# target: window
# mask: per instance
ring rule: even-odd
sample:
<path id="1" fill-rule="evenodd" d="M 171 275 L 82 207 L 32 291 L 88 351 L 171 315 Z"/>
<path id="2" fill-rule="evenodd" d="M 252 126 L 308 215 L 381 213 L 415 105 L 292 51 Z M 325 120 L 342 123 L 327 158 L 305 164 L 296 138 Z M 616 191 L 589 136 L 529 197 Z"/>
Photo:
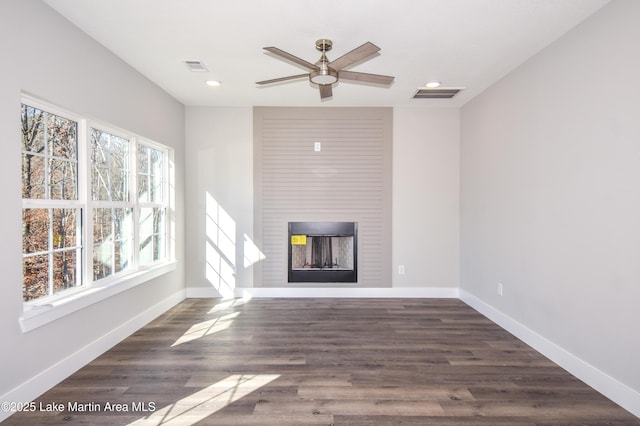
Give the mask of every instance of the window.
<path id="1" fill-rule="evenodd" d="M 132 274 L 169 261 L 169 230 L 166 218 L 169 204 L 169 162 L 171 151 L 167 148 L 110 126 L 90 123 L 86 119 L 26 97 L 21 106 L 23 229 L 23 301 L 28 302 L 62 297 L 69 291 L 126 278 Z"/>
<path id="2" fill-rule="evenodd" d="M 78 200 L 78 146 L 77 137 L 78 123 L 72 119 L 23 104 L 21 108 L 22 172 L 22 186 L 23 208 L 22 216 L 23 240 L 23 299 L 27 301 L 54 294 L 66 289 L 78 286 L 81 269 L 81 234 L 79 230 L 82 207 Z"/>
<path id="3" fill-rule="evenodd" d="M 139 227 L 140 237 L 139 242 L 140 264 L 148 264 L 163 259 L 166 255 L 166 230 L 165 219 L 166 215 L 165 174 L 165 156 L 161 150 L 144 144 L 139 144 L 137 148 L 138 197 L 139 207 Z"/>
<path id="4" fill-rule="evenodd" d="M 122 137 L 91 127 L 91 198 L 93 207 L 93 279 L 98 280 L 126 270 L 131 264 L 131 250 L 133 241 L 133 205 L 130 201 L 129 188 L 130 141 Z"/>

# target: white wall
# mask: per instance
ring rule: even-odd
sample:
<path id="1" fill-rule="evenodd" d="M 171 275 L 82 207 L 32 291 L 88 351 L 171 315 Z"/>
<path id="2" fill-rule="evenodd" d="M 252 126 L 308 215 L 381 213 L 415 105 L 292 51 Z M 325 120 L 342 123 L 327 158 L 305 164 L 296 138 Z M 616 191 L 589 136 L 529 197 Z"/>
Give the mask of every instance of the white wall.
<path id="1" fill-rule="evenodd" d="M 393 287 L 454 289 L 458 286 L 459 256 L 459 207 L 458 203 L 459 173 L 459 113 L 458 109 L 432 108 L 395 108 L 393 114 L 393 205 L 392 209 L 393 251 Z M 216 283 L 206 277 L 206 271 L 212 267 L 205 262 L 207 242 L 211 240 L 206 231 L 205 194 L 211 194 L 236 223 L 236 242 L 246 233 L 253 238 L 253 201 L 252 110 L 248 108 L 223 108 L 187 107 L 186 170 L 187 192 L 187 239 L 191 242 L 187 249 L 187 276 L 188 294 L 194 296 L 215 295 Z M 253 287 L 251 266 L 246 268 L 237 262 L 235 279 L 236 287 Z M 244 252 L 242 241 L 236 247 L 236 259 L 240 259 Z M 430 295 L 434 293 L 407 290 L 403 295 Z M 405 265 L 406 275 L 397 276 L 397 266 L 400 262 Z"/>
<path id="2" fill-rule="evenodd" d="M 0 234 L 4 240 L 0 250 L 2 281 L 0 288 L 0 340 L 3 348 L 0 352 L 0 399 L 19 396 L 32 398 L 75 369 L 110 345 L 125 332 L 136 328 L 149 312 L 184 291 L 184 218 L 183 213 L 184 107 L 70 24 L 42 3 L 35 0 L 5 0 L 0 3 L 0 53 L 3 57 L 0 84 L 0 143 L 3 148 L 0 171 L 0 181 L 3 187 L 3 207 L 0 211 Z M 178 267 L 175 271 L 29 332 L 22 333 L 18 320 L 22 313 L 21 204 L 21 158 L 19 138 L 20 124 L 19 111 L 22 90 L 69 110 L 105 121 L 175 148 L 176 176 L 176 219 Z M 0 412 L 0 420 L 7 414 Z"/>
<path id="3" fill-rule="evenodd" d="M 253 287 L 253 270 L 250 261 L 245 267 L 245 254 L 251 259 L 255 251 L 252 244 L 253 238 L 253 123 L 252 108 L 186 107 L 186 172 L 187 224 L 186 231 L 189 244 L 187 248 L 187 277 L 188 296 L 214 296 L 222 293 L 230 287 Z M 213 203 L 221 208 L 216 212 L 224 218 L 220 227 L 213 225 Z M 214 241 L 219 230 L 226 234 L 221 236 L 218 242 Z M 225 250 L 225 242 L 236 247 L 231 250 Z"/>
<path id="4" fill-rule="evenodd" d="M 392 274 L 394 287 L 459 287 L 459 138 L 460 114 L 458 109 L 448 108 L 394 108 L 393 160 L 393 210 L 392 214 L 393 230 L 393 269 Z M 405 274 L 399 276 L 397 268 L 404 264 Z"/>
<path id="5" fill-rule="evenodd" d="M 640 408 L 640 342 L 637 329 L 640 319 L 640 160 L 640 57 L 637 53 L 640 36 L 640 1 L 616 0 L 462 108 L 461 147 L 461 289 L 590 366 L 627 390 L 628 400 Z M 504 296 L 497 296 L 497 282 L 503 283 Z"/>

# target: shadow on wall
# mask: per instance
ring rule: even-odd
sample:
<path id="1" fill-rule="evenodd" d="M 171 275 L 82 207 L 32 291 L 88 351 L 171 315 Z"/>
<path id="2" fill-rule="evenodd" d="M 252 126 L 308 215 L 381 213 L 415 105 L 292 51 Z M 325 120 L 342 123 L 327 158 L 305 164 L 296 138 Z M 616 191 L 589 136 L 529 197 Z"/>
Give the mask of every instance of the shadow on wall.
<path id="1" fill-rule="evenodd" d="M 205 230 L 206 234 L 205 245 L 205 276 L 207 280 L 220 294 L 224 298 L 234 297 L 235 293 L 237 264 L 236 259 L 236 249 L 237 243 L 236 236 L 237 228 L 235 220 L 224 210 L 210 193 L 206 191 L 205 210 Z M 249 236 L 245 232 L 242 239 L 243 259 L 242 267 L 247 268 L 264 259 L 265 256 Z"/>

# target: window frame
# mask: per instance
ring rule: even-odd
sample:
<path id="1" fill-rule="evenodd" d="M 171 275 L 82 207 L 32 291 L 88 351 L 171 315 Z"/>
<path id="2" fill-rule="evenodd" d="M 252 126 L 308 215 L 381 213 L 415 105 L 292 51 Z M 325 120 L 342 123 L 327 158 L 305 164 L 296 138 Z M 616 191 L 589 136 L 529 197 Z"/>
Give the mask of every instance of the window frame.
<path id="1" fill-rule="evenodd" d="M 63 316 L 150 280 L 175 269 L 176 265 L 173 234 L 175 227 L 173 223 L 174 177 L 174 152 L 172 148 L 103 122 L 85 117 L 23 93 L 19 103 L 72 120 L 77 123 L 77 200 L 22 199 L 22 210 L 33 208 L 76 208 L 81 213 L 76 219 L 76 226 L 81 253 L 75 287 L 27 301 L 23 300 L 23 312 L 20 318 L 21 327 L 24 332 L 34 329 Z M 163 202 L 158 204 L 164 208 L 164 257 L 156 261 L 143 264 L 139 263 L 140 253 L 140 234 L 139 213 L 142 206 L 149 203 L 139 203 L 137 181 L 138 177 L 137 160 L 138 144 L 162 151 L 163 162 L 162 171 L 162 188 Z M 125 205 L 132 210 L 131 224 L 130 257 L 130 267 L 94 281 L 93 261 L 94 254 L 93 219 L 95 208 L 113 208 L 114 204 L 119 207 Z M 92 171 L 91 152 L 92 147 L 91 136 L 92 128 L 129 140 L 128 177 L 128 202 L 93 200 L 91 194 Z"/>
<path id="2" fill-rule="evenodd" d="M 155 264 L 163 262 L 161 259 L 143 263 L 140 254 L 142 241 L 140 218 L 142 208 L 162 209 L 163 222 L 164 226 L 163 251 L 165 258 L 171 258 L 173 253 L 171 249 L 170 240 L 169 211 L 172 198 L 170 168 L 173 158 L 170 151 L 166 147 L 149 140 L 143 139 L 138 139 L 135 148 L 136 150 L 135 179 L 134 179 L 137 203 L 134 214 L 134 219 L 138 227 L 138 231 L 134 236 L 134 245 L 137 249 L 136 264 L 138 268 L 146 267 L 151 267 Z M 163 163 L 162 170 L 162 183 L 161 188 L 162 198 L 162 202 L 152 201 L 140 201 L 138 181 L 140 173 L 138 172 L 137 154 L 139 146 L 143 146 L 149 149 L 157 150 L 162 152 Z"/>
<path id="3" fill-rule="evenodd" d="M 86 249 L 82 232 L 82 225 L 86 211 L 85 205 L 82 198 L 81 167 L 85 166 L 83 161 L 84 155 L 84 148 L 80 142 L 80 134 L 83 130 L 83 120 L 81 116 L 55 106 L 44 103 L 34 98 L 22 96 L 21 105 L 26 105 L 56 116 L 76 122 L 76 155 L 77 159 L 76 198 L 68 200 L 51 198 L 42 198 L 22 199 L 22 212 L 28 209 L 76 209 L 81 213 L 76 218 L 76 233 L 77 239 L 76 246 L 79 246 L 80 255 L 76 259 L 77 269 L 76 279 L 78 283 L 74 287 L 28 301 L 22 301 L 26 305 L 37 305 L 39 301 L 63 297 L 77 291 L 84 284 L 84 262 L 83 257 Z M 49 257 L 57 251 L 51 247 L 53 242 L 49 241 L 47 253 Z M 48 288 L 52 285 L 52 277 L 49 276 Z M 50 157 L 49 153 L 45 153 L 42 158 Z M 50 194 L 49 190 L 45 188 L 45 194 Z M 21 249 L 23 259 L 30 256 L 25 256 Z M 25 153 L 21 148 L 21 156 Z M 53 225 L 49 224 L 49 232 Z"/>
<path id="4" fill-rule="evenodd" d="M 86 164 L 88 168 L 85 182 L 87 186 L 86 196 L 88 213 L 91 215 L 87 217 L 86 246 L 91 249 L 87 257 L 87 274 L 84 279 L 93 284 L 106 283 L 117 279 L 121 276 L 125 276 L 137 267 L 135 248 L 135 208 L 137 197 L 132 193 L 135 182 L 135 171 L 131 171 L 135 164 L 135 156 L 131 154 L 135 150 L 136 142 L 136 137 L 113 127 L 90 119 L 87 123 L 86 143 L 87 147 L 87 157 Z M 128 165 L 127 189 L 128 195 L 126 200 L 93 200 L 91 187 L 93 167 L 91 158 L 92 140 L 91 133 L 93 129 L 127 140 L 129 145 L 128 149 L 129 155 L 127 161 Z M 130 266 L 121 271 L 114 271 L 105 277 L 94 279 L 94 251 L 95 247 L 93 238 L 94 214 L 97 209 L 130 209 L 132 213 L 130 243 L 131 247 L 129 255 Z M 89 236 L 89 226 L 92 232 Z"/>

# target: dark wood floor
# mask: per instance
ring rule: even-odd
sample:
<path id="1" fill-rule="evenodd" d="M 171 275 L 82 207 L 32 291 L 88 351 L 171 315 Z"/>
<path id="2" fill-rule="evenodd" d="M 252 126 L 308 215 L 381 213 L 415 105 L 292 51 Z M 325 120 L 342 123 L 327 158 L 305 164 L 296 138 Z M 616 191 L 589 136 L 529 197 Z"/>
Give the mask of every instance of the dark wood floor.
<path id="1" fill-rule="evenodd" d="M 640 425 L 640 421 L 542 356 L 458 300 L 452 299 L 262 299 L 226 301 L 194 299 L 184 301 L 37 399 L 37 412 L 16 414 L 5 422 L 17 425 L 74 424 L 188 425 L 192 424 L 239 425 L 329 424 L 342 425 Z M 65 409 L 47 414 L 40 408 Z"/>

